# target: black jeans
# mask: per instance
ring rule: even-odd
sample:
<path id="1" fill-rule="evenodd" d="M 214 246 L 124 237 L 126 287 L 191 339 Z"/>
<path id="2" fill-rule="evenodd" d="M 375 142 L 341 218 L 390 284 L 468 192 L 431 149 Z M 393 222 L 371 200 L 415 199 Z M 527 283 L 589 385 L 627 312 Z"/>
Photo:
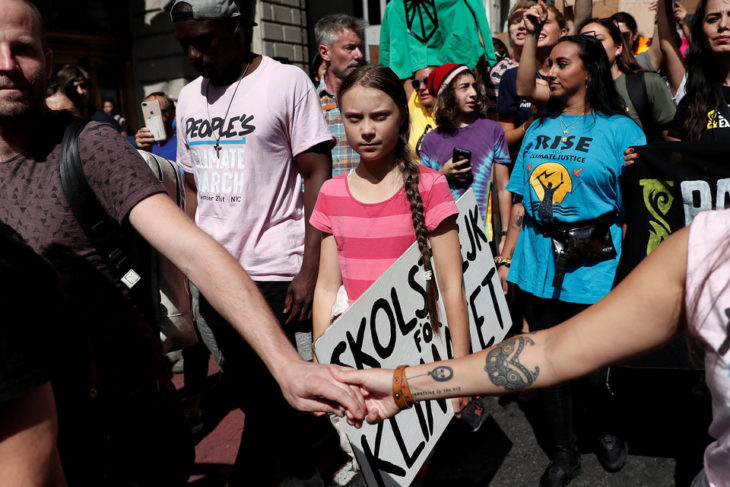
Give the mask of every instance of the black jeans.
<path id="1" fill-rule="evenodd" d="M 229 383 L 233 381 L 239 387 L 227 388 L 234 397 L 230 398 L 245 414 L 245 423 L 238 454 L 228 486 L 271 486 L 276 479 L 278 460 L 286 476 L 306 478 L 314 474 L 314 469 L 310 446 L 304 426 L 304 415 L 294 410 L 285 400 L 278 385 L 262 361 L 237 331 L 214 310 L 201 294 L 200 311 L 213 333 L 224 358 L 223 375 Z M 310 320 L 284 325 L 285 317 L 282 312 L 289 282 L 256 282 L 258 287 L 292 343 L 294 342 L 294 332 L 312 328 Z"/>
<path id="2" fill-rule="evenodd" d="M 615 406 L 613 396 L 607 387 L 608 369 L 602 369 L 575 381 L 539 390 L 536 401 L 539 411 L 537 419 L 541 430 L 535 434 L 551 460 L 556 448 L 571 448 L 575 445 L 576 437 L 574 430 L 574 394 L 580 390 L 591 418 L 591 426 L 595 433 L 604 432 L 615 433 L 614 414 Z M 586 309 L 589 305 L 540 298 L 521 290 L 524 314 L 531 332 L 547 329 L 559 324 Z"/>

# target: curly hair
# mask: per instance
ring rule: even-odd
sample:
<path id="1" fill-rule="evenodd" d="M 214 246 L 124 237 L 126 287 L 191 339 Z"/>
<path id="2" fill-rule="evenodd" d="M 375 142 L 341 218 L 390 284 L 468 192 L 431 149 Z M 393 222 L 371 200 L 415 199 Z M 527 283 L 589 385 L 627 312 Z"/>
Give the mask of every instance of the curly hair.
<path id="1" fill-rule="evenodd" d="M 463 76 L 470 75 L 476 80 L 477 78 L 474 72 L 469 69 L 458 75 L 436 98 L 434 106 L 434 116 L 437 126 L 437 130 L 440 132 L 453 135 L 458 131 L 459 126 L 457 121 L 459 113 L 457 99 L 456 101 L 455 89 L 459 81 Z M 475 111 L 478 117 L 482 117 L 486 106 L 486 96 L 485 91 L 480 83 L 477 83 L 477 95 Z"/>

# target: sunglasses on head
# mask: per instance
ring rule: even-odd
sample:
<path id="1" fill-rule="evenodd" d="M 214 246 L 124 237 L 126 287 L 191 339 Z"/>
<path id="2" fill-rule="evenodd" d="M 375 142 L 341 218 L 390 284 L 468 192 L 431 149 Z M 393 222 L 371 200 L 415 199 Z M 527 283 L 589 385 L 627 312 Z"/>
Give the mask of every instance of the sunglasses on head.
<path id="1" fill-rule="evenodd" d="M 428 77 L 424 77 L 424 78 L 417 79 L 413 79 L 411 80 L 411 84 L 414 90 L 418 90 L 422 84 L 427 87 L 427 81 Z"/>

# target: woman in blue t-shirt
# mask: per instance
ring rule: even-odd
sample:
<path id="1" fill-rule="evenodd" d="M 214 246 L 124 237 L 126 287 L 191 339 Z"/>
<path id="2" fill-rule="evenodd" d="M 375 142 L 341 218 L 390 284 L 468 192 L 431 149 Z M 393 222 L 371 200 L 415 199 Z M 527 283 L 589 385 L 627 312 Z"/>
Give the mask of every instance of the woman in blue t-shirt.
<path id="1" fill-rule="evenodd" d="M 508 223 L 511 206 L 511 196 L 505 189 L 510 176 L 508 166 L 511 162 L 504 132 L 498 123 L 482 116 L 485 105 L 485 95 L 478 87 L 474 73 L 464 64 L 447 64 L 438 67 L 431 72 L 428 78 L 428 89 L 436 99 L 434 116 L 438 127 L 425 135 L 420 151 L 421 163 L 444 174 L 447 179 L 453 196 L 457 200 L 469 187 L 473 188 L 481 216 L 486 223 L 488 238 L 492 241 L 492 228 L 489 210 L 489 185 L 494 170 L 495 194 L 499 201 L 499 211 L 503 228 Z M 494 242 L 499 245 L 499 237 Z"/>
<path id="2" fill-rule="evenodd" d="M 502 281 L 508 280 L 517 286 L 525 318 L 531 331 L 549 328 L 575 315 L 610 292 L 621 248 L 621 219 L 623 210 L 618 178 L 623 167 L 623 152 L 628 146 L 645 144 L 645 137 L 640 128 L 626 115 L 613 83 L 606 53 L 599 41 L 588 36 L 570 36 L 560 40 L 550 53 L 548 81 L 551 97 L 526 133 L 507 190 L 522 199 L 513 213 L 503 251 L 496 261 Z M 576 448 L 572 425 L 570 384 L 540 392 L 538 401 L 544 414 L 545 438 L 551 463 L 541 478 L 541 485 L 564 485 L 580 472 L 580 458 Z M 599 460 L 606 470 L 615 471 L 622 467 L 626 457 L 626 447 L 609 424 L 601 425 L 597 452 Z M 593 394 L 600 406 L 611 407 L 607 400 L 598 394 Z M 602 420 L 608 420 L 609 411 L 604 410 L 595 415 Z M 592 377 L 594 384 L 601 384 L 599 374 Z"/>

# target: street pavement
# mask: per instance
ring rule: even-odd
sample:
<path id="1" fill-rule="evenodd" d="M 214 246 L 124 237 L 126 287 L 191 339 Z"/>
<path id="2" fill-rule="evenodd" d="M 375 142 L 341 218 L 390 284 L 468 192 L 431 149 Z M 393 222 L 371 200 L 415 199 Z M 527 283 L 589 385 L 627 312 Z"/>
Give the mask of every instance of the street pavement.
<path id="1" fill-rule="evenodd" d="M 582 459 L 582 472 L 570 485 L 576 487 L 642 487 L 687 486 L 702 464 L 702 453 L 709 440 L 705 432 L 709 423 L 709 403 L 696 373 L 680 371 L 645 371 L 632 369 L 619 370 L 614 388 L 619 399 L 617 411 L 630 450 L 625 468 L 614 474 L 603 471 L 592 451 L 592 439 L 587 435 L 578 406 L 577 432 Z M 524 411 L 532 406 L 531 393 L 519 397 L 487 398 L 486 413 L 490 415 L 477 433 L 468 432 L 457 420 L 450 426 L 428 463 L 427 474 L 419 486 L 487 486 L 508 487 L 535 486 L 548 461 L 536 441 Z M 222 420 L 218 427 L 197 445 L 195 470 L 188 485 L 198 487 L 222 487 L 233 463 L 245 417 L 240 411 L 232 411 Z M 313 439 L 320 469 L 326 482 L 330 481 L 334 472 L 346 458 L 338 449 L 336 436 L 330 434 Z M 365 485 L 361 480 L 348 485 L 354 487 Z M 175 376 L 179 384 L 181 376 Z"/>

